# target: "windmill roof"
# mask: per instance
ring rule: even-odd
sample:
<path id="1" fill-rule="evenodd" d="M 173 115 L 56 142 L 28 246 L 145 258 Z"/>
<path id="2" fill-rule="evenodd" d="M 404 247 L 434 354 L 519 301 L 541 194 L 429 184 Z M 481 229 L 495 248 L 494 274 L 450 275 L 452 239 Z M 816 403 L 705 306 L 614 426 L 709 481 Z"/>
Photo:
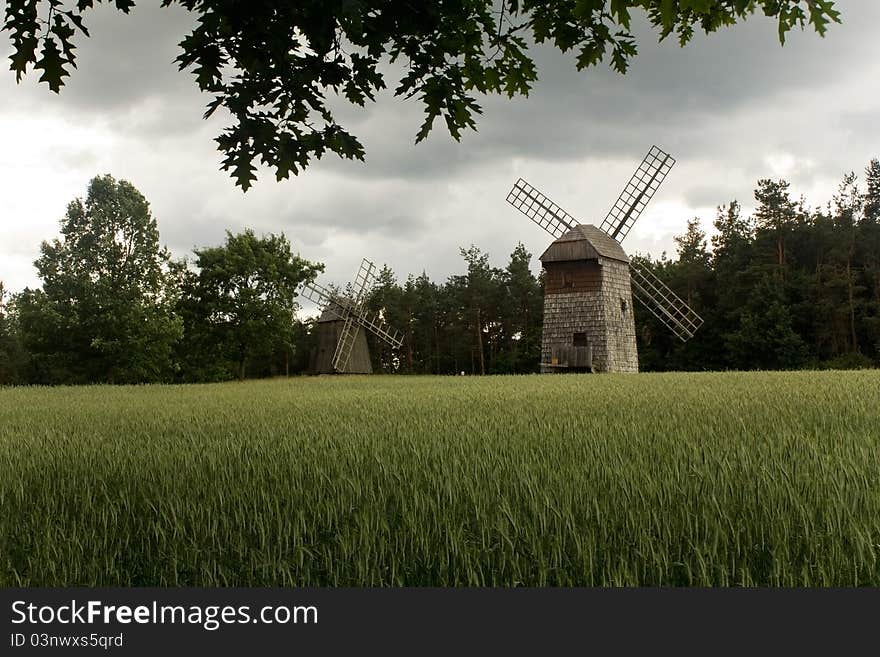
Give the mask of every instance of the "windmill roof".
<path id="1" fill-rule="evenodd" d="M 331 302 L 323 311 L 317 321 L 320 323 L 327 322 L 342 321 L 341 317 L 343 312 L 339 304 Z"/>
<path id="2" fill-rule="evenodd" d="M 626 262 L 630 262 L 620 244 L 596 226 L 589 224 L 580 224 L 556 240 L 550 245 L 540 257 L 540 262 L 549 262 L 598 259 L 605 258 Z"/>

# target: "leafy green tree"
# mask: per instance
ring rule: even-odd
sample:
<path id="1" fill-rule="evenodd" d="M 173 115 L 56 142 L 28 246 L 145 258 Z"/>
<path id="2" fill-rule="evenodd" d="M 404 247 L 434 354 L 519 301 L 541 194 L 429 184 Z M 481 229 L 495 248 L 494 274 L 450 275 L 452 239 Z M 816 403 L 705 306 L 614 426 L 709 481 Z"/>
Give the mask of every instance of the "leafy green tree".
<path id="1" fill-rule="evenodd" d="M 225 245 L 195 250 L 195 272 L 180 264 L 181 291 L 178 310 L 184 320 L 184 339 L 181 344 L 181 360 L 184 365 L 184 378 L 192 380 L 219 379 L 234 376 L 244 380 L 250 367 L 273 360 L 280 353 L 287 369 L 298 334 L 295 317 L 297 289 L 304 281 L 312 279 L 324 268 L 292 254 L 290 243 L 283 234 L 257 237 L 251 229 L 239 234 L 227 233 Z M 266 367 L 257 374 L 267 374 Z"/>
<path id="2" fill-rule="evenodd" d="M 704 323 L 697 341 L 706 355 L 705 360 L 709 368 L 720 369 L 732 367 L 725 346 L 725 336 L 740 325 L 743 312 L 743 300 L 748 297 L 754 284 L 755 275 L 752 270 L 754 231 L 754 223 L 752 217 L 743 217 L 740 204 L 735 200 L 719 206 L 713 223 L 715 231 L 712 237 L 711 265 L 713 277 L 714 301 L 701 307 Z"/>
<path id="3" fill-rule="evenodd" d="M 631 26 L 633 12 L 643 12 L 661 39 L 673 35 L 684 46 L 698 28 L 710 34 L 759 12 L 776 20 L 781 42 L 790 29 L 810 23 L 819 34 L 840 17 L 831 0 L 685 0 L 613 0 L 609 2 L 578 0 L 461 0 L 417 3 L 409 0 L 306 0 L 301 2 L 192 0 L 163 0 L 162 6 L 179 4 L 198 18 L 197 26 L 181 41 L 178 65 L 193 72 L 200 90 L 212 96 L 205 117 L 224 107 L 233 121 L 216 140 L 225 156 L 223 164 L 244 190 L 253 183 L 257 160 L 274 169 L 278 180 L 299 172 L 328 151 L 346 158 L 365 159 L 362 143 L 337 122 L 332 108 L 338 96 L 361 107 L 385 88 L 388 70 L 401 70 L 401 78 L 393 84 L 396 97 L 420 97 L 426 117 L 415 138 L 423 141 L 439 117 L 457 141 L 463 129 L 476 129 L 475 115 L 480 114 L 479 94 L 527 95 L 538 74 L 529 52 L 530 44 L 550 43 L 561 51 L 574 53 L 578 71 L 605 62 L 623 74 L 638 50 Z M 56 93 L 76 63 L 75 38 L 78 32 L 89 36 L 86 20 L 94 0 L 79 0 L 71 6 L 58 0 L 7 0 L 3 27 L 12 41 L 11 67 L 19 81 L 32 66 Z M 135 4 L 135 0 L 107 0 L 127 14 Z"/>
<path id="4" fill-rule="evenodd" d="M 668 284 L 705 320 L 700 330 L 700 342 L 689 341 L 685 343 L 675 340 L 671 341 L 667 365 L 670 369 L 693 370 L 713 369 L 716 365 L 713 350 L 704 348 L 706 344 L 718 340 L 718 328 L 713 321 L 706 321 L 711 316 L 707 311 L 717 305 L 717 292 L 714 273 L 711 267 L 712 254 L 708 251 L 707 238 L 699 218 L 688 220 L 685 234 L 673 237 L 677 247 L 677 260 L 666 265 L 664 275 Z"/>
<path id="5" fill-rule="evenodd" d="M 71 202 L 61 223 L 61 239 L 41 243 L 41 256 L 34 264 L 43 282 L 42 290 L 25 290 L 17 300 L 22 338 L 33 357 L 41 379 L 50 382 L 70 381 L 124 383 L 162 380 L 170 376 L 172 347 L 182 334 L 180 320 L 172 313 L 168 285 L 168 254 L 159 244 L 158 228 L 145 198 L 129 183 L 108 175 L 94 178 L 89 185 L 86 200 L 77 199 Z"/>
<path id="6" fill-rule="evenodd" d="M 4 385 L 20 383 L 25 381 L 25 368 L 27 360 L 27 356 L 20 341 L 16 324 L 16 313 L 14 307 L 10 302 L 11 297 L 8 293 L 2 281 L 0 281 L 0 385 Z"/>
<path id="7" fill-rule="evenodd" d="M 748 299 L 743 300 L 744 310 L 739 326 L 726 336 L 730 364 L 733 368 L 749 370 L 777 370 L 796 369 L 808 364 L 808 347 L 794 329 L 790 307 L 787 302 L 782 283 L 778 277 L 765 275 L 754 289 Z"/>
<path id="8" fill-rule="evenodd" d="M 841 281 L 842 303 L 838 304 L 837 323 L 841 326 L 842 350 L 848 352 L 860 352 L 857 323 L 861 293 L 856 272 L 856 248 L 860 218 L 863 208 L 863 200 L 858 188 L 855 174 L 851 172 L 845 176 L 834 199 L 836 233 L 832 252 L 836 267 L 836 278 Z"/>

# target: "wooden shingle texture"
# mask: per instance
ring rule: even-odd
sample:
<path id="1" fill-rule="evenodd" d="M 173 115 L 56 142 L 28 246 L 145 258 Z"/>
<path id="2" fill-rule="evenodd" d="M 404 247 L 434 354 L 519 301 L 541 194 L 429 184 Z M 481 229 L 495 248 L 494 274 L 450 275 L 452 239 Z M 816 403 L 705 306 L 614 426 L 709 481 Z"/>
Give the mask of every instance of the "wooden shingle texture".
<path id="1" fill-rule="evenodd" d="M 585 334 L 591 350 L 593 372 L 638 372 L 638 363 L 628 258 L 619 244 L 594 225 L 579 225 L 555 241 L 545 250 L 540 259 L 545 270 L 544 318 L 542 341 L 542 372 L 560 371 L 559 364 L 552 361 L 552 354 L 564 353 L 576 338 L 576 334 Z"/>

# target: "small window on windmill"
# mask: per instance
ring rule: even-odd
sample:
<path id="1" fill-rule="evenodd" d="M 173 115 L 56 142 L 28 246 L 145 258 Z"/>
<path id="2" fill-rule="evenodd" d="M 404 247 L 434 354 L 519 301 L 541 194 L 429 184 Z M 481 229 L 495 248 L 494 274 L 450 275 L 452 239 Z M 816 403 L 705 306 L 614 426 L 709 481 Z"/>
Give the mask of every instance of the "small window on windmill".
<path id="1" fill-rule="evenodd" d="M 620 300 L 621 307 L 621 311 L 624 315 L 627 311 L 627 302 L 622 297 Z"/>
<path id="2" fill-rule="evenodd" d="M 586 333 L 583 332 L 573 333 L 573 339 L 572 343 L 574 347 L 587 347 L 587 338 Z"/>
<path id="3" fill-rule="evenodd" d="M 563 288 L 573 288 L 573 278 L 572 273 L 568 271 L 563 271 Z"/>

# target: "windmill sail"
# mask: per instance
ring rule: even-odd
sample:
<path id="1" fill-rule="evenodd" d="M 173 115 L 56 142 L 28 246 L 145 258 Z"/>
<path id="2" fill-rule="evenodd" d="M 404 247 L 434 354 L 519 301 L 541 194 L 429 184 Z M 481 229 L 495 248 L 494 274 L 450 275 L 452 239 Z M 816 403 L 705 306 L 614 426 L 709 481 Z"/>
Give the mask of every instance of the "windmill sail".
<path id="1" fill-rule="evenodd" d="M 339 372 L 345 372 L 349 362 L 356 339 L 357 333 L 360 328 L 355 322 L 353 316 L 349 315 L 345 320 L 339 337 L 337 343 L 332 360 L 333 369 Z"/>
<path id="2" fill-rule="evenodd" d="M 675 159 L 657 147 L 653 146 L 621 193 L 600 227 L 606 233 L 619 242 L 624 239 L 675 163 Z"/>
<path id="3" fill-rule="evenodd" d="M 339 317 L 341 310 L 337 308 L 332 308 L 332 306 L 340 304 L 334 304 L 335 293 L 329 289 L 313 281 L 310 281 L 303 284 L 299 291 L 299 294 L 317 305 L 322 311 L 330 309 Z"/>
<path id="4" fill-rule="evenodd" d="M 577 226 L 579 222 L 548 198 L 522 179 L 518 179 L 507 197 L 507 202 L 517 209 L 555 238 L 558 238 Z"/>
<path id="5" fill-rule="evenodd" d="M 365 314 L 360 314 L 355 316 L 356 319 L 360 325 L 369 330 L 375 335 L 395 348 L 401 348 L 403 340 L 399 332 L 390 328 L 382 320 L 378 314 L 370 317 Z"/>
<path id="6" fill-rule="evenodd" d="M 362 310 L 362 307 L 366 300 L 366 295 L 375 283 L 376 278 L 375 271 L 375 264 L 366 259 L 363 259 L 354 283 L 354 302 L 357 310 Z"/>
<path id="7" fill-rule="evenodd" d="M 681 299 L 648 268 L 636 262 L 630 261 L 630 267 L 632 290 L 633 296 L 641 302 L 653 315 L 667 326 L 683 342 L 693 337 L 695 333 L 703 322 L 702 318 Z"/>

